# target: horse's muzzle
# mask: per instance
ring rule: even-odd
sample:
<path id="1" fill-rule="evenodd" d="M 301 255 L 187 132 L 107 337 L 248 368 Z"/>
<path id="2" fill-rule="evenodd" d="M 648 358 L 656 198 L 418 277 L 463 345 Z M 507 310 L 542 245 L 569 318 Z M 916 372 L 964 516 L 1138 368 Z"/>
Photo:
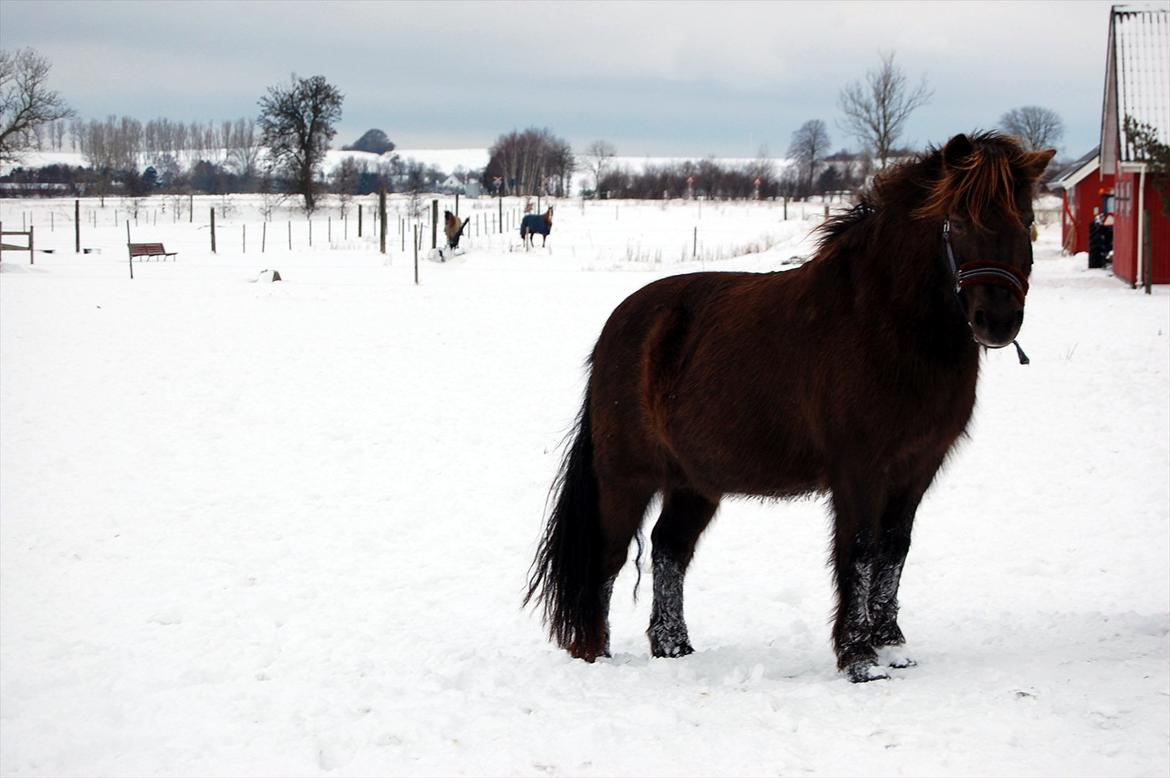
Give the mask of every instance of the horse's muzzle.
<path id="1" fill-rule="evenodd" d="M 980 344 L 990 348 L 1001 348 L 1010 345 L 1016 338 L 1022 325 L 1024 314 L 1022 306 L 1009 305 L 1009 306 L 983 304 L 978 299 L 972 303 L 969 323 L 974 339 Z"/>

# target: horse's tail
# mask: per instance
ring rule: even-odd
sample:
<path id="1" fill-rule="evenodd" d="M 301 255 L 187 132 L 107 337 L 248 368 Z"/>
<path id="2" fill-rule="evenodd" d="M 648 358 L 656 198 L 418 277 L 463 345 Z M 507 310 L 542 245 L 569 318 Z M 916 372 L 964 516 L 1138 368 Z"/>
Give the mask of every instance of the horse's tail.
<path id="1" fill-rule="evenodd" d="M 603 542 L 600 517 L 599 487 L 593 464 L 593 445 L 590 412 L 590 396 L 587 390 L 572 441 L 568 448 L 550 494 L 555 496 L 555 502 L 530 571 L 524 605 L 534 600 L 541 603 L 550 638 L 573 655 L 591 661 L 605 652 L 605 615 L 603 601 L 602 560 Z"/>

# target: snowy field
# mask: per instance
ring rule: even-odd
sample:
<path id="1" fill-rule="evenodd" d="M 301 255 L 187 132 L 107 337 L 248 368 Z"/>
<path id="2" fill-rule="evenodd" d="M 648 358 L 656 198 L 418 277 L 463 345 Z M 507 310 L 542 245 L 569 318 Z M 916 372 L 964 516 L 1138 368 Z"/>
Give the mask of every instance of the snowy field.
<path id="1" fill-rule="evenodd" d="M 73 253 L 72 201 L 0 201 L 4 227 L 33 222 L 40 254 L 4 254 L 0 277 L 0 773 L 7 775 L 1163 775 L 1170 772 L 1170 297 L 1165 287 L 1148 296 L 1059 253 L 1058 225 L 1042 227 L 1022 343 L 1033 363 L 1021 368 L 1011 349 L 986 354 L 972 433 L 924 500 L 904 578 L 902 622 L 920 665 L 883 682 L 852 686 L 836 673 L 828 626 L 831 604 L 826 503 L 727 501 L 702 542 L 688 581 L 688 623 L 698 653 L 681 660 L 650 660 L 644 634 L 651 602 L 647 580 L 635 605 L 632 565 L 618 579 L 613 616 L 613 658 L 586 665 L 547 644 L 537 615 L 518 608 L 562 442 L 581 401 L 584 359 L 611 309 L 628 294 L 657 277 L 697 269 L 782 270 L 809 251 L 821 204 L 768 204 L 559 202 L 547 248 L 524 253 L 515 230 L 490 234 L 496 201 L 460 201 L 461 212 L 484 221 L 452 262 L 421 261 L 415 286 L 407 201 L 391 201 L 388 256 L 336 203 L 314 218 L 312 248 L 305 216 L 278 208 L 264 228 L 258 200 L 196 198 L 194 221 L 179 202 L 157 198 L 140 203 L 83 201 L 83 254 Z M 125 248 L 127 215 L 134 241 L 163 241 L 178 261 L 135 263 L 131 282 Z M 220 206 L 214 256 L 206 216 Z M 282 283 L 255 283 L 263 268 L 279 269 Z"/>

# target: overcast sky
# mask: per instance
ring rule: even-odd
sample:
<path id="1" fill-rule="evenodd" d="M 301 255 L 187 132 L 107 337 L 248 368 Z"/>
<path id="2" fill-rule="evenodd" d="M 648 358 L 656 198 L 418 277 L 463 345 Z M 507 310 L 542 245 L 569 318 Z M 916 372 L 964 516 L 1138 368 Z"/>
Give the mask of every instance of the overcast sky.
<path id="1" fill-rule="evenodd" d="M 205 121 L 253 116 L 265 88 L 297 76 L 323 75 L 346 95 L 336 145 L 351 142 L 367 128 L 380 128 L 403 148 L 487 147 L 503 132 L 533 126 L 548 127 L 581 150 L 591 139 L 608 139 L 625 155 L 755 156 L 763 146 L 778 157 L 787 150 L 793 132 L 808 118 L 826 121 L 834 149 L 858 146 L 839 129 L 838 91 L 878 64 L 880 51 L 892 51 L 913 83 L 924 76 L 935 95 L 908 123 L 903 140 L 908 146 L 942 142 L 957 131 L 993 128 L 1008 108 L 1036 104 L 1056 110 L 1066 124 L 1062 156 L 1078 157 L 1098 142 L 1110 2 L 1091 0 L 1052 2 L 873 2 L 679 3 L 609 2 L 457 3 L 264 1 L 241 2 L 1 0 L 0 49 L 34 47 L 53 62 L 51 84 L 86 120 L 111 114 Z"/>

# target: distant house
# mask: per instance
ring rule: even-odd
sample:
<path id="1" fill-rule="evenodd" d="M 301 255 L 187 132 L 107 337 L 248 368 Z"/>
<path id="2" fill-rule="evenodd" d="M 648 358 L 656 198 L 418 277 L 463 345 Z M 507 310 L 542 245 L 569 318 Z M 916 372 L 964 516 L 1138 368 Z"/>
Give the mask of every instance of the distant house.
<path id="1" fill-rule="evenodd" d="M 1115 177 L 1114 251 L 1113 273 L 1134 286 L 1148 281 L 1155 284 L 1170 283 L 1170 223 L 1149 175 L 1149 164 L 1126 129 L 1126 117 L 1152 127 L 1160 143 L 1170 144 L 1170 9 L 1112 6 L 1110 18 L 1100 149 L 1100 167 L 1103 175 Z"/>
<path id="2" fill-rule="evenodd" d="M 1113 194 L 1114 176 L 1101 174 L 1099 147 L 1095 148 L 1073 163 L 1048 184 L 1049 189 L 1062 191 L 1062 246 L 1066 252 L 1072 254 L 1089 251 L 1089 225 L 1103 207 L 1103 197 Z"/>
<path id="3" fill-rule="evenodd" d="M 479 197 L 482 193 L 482 187 L 479 181 L 472 176 L 463 179 L 457 175 L 451 174 L 439 185 L 439 192 L 447 194 L 456 194 L 456 193 L 470 197 Z"/>

